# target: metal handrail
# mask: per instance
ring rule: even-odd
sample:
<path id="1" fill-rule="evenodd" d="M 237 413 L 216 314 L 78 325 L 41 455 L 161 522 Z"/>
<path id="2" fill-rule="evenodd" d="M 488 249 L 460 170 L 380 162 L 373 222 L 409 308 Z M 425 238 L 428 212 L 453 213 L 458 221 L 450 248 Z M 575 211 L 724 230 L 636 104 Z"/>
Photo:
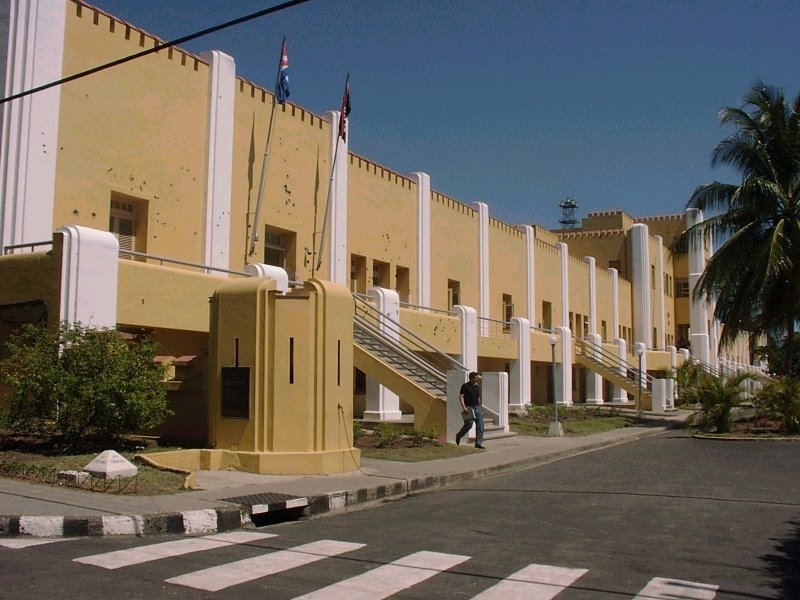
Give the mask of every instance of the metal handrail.
<path id="1" fill-rule="evenodd" d="M 414 310 L 428 311 L 433 313 L 446 314 L 452 316 L 456 314 L 454 311 L 436 308 L 401 301 L 399 304 L 402 307 Z"/>
<path id="2" fill-rule="evenodd" d="M 580 349 L 584 355 L 591 359 L 596 358 L 586 352 L 586 348 L 587 344 L 591 344 L 592 348 L 596 350 L 600 359 L 597 361 L 608 367 L 616 369 L 619 368 L 624 368 L 626 376 L 629 371 L 641 377 L 647 389 L 652 390 L 652 385 L 653 377 L 649 375 L 646 371 L 642 371 L 636 366 L 622 359 L 599 345 L 587 340 L 575 337 L 576 344 Z M 630 379 L 636 379 L 630 376 Z"/>
<path id="3" fill-rule="evenodd" d="M 446 375 L 438 371 L 425 361 L 420 358 L 401 344 L 384 335 L 381 331 L 368 322 L 365 318 L 355 314 L 354 324 L 373 338 L 377 339 L 384 345 L 389 347 L 394 351 L 401 355 L 404 359 L 412 363 L 417 367 L 423 370 L 442 385 L 438 388 L 446 392 L 446 383 L 447 379 Z"/>
<path id="4" fill-rule="evenodd" d="M 20 244 L 4 246 L 3 249 L 3 255 L 12 254 L 8 251 L 12 250 L 26 248 L 30 248 L 32 252 L 34 248 L 41 246 L 52 246 L 52 240 L 48 240 L 46 241 L 36 242 L 32 242 Z"/>
<path id="5" fill-rule="evenodd" d="M 363 312 L 375 323 L 381 323 L 389 329 L 397 334 L 411 345 L 416 347 L 421 352 L 432 355 L 438 358 L 440 363 L 443 363 L 443 371 L 450 369 L 469 371 L 467 367 L 463 365 L 454 358 L 428 342 L 389 317 L 378 313 L 376 308 L 359 294 L 353 294 L 357 316 L 358 314 L 360 305 Z M 382 338 L 388 338 L 379 327 L 376 327 L 377 331 L 381 334 Z"/>

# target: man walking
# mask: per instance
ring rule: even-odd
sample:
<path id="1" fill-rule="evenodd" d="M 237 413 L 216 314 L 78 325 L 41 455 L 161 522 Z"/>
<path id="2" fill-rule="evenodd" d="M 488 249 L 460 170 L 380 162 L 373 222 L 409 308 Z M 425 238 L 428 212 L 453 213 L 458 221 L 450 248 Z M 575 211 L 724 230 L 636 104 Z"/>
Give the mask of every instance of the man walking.
<path id="1" fill-rule="evenodd" d="M 476 440 L 475 447 L 479 449 L 486 449 L 482 446 L 484 431 L 484 421 L 482 413 L 482 404 L 480 384 L 481 376 L 476 372 L 470 372 L 468 381 L 461 386 L 459 398 L 462 412 L 472 409 L 474 418 L 465 420 L 462 427 L 456 436 L 456 444 L 459 445 L 462 439 L 470 430 L 474 421 L 476 425 Z"/>

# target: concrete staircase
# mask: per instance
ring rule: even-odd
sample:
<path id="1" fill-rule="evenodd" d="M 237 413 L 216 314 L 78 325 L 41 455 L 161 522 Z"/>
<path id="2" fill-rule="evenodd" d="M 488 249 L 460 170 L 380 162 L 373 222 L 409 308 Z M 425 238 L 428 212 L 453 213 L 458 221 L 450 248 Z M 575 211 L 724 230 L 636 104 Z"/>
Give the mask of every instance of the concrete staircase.
<path id="1" fill-rule="evenodd" d="M 584 367 L 595 373 L 636 397 L 641 393 L 641 397 L 639 405 L 643 410 L 652 410 L 652 378 L 645 371 L 642 375 L 641 391 L 638 377 L 640 373 L 638 368 L 602 348 L 582 339 L 574 338 L 576 351 L 575 356 L 575 363 Z"/>

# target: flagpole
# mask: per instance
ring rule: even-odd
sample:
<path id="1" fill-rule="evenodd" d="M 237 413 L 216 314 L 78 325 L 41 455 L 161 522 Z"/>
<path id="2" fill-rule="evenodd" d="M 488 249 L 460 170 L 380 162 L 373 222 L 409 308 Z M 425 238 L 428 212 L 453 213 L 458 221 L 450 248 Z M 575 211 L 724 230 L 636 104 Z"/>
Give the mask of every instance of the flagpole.
<path id="1" fill-rule="evenodd" d="M 347 113 L 349 102 L 349 80 L 350 74 L 348 73 L 346 78 L 345 89 L 340 115 L 339 126 L 336 138 L 336 145 L 332 164 L 325 210 L 325 215 L 323 221 L 316 269 L 319 270 L 322 263 L 325 235 L 329 212 L 331 198 L 334 181 L 335 171 L 338 154 L 340 138 L 344 139 L 342 134 L 346 135 L 346 123 L 342 123 L 347 117 Z"/>
<path id="2" fill-rule="evenodd" d="M 283 60 L 283 52 L 286 40 L 284 35 L 281 46 L 281 55 L 276 76 L 276 81 L 275 90 L 272 96 L 272 101 L 270 118 L 264 154 L 263 154 L 257 199 L 249 245 L 247 256 L 252 256 L 255 251 L 255 244 L 258 238 L 258 224 L 263 198 L 269 155 L 270 145 L 274 127 L 276 103 L 277 88 L 280 82 L 281 69 Z"/>

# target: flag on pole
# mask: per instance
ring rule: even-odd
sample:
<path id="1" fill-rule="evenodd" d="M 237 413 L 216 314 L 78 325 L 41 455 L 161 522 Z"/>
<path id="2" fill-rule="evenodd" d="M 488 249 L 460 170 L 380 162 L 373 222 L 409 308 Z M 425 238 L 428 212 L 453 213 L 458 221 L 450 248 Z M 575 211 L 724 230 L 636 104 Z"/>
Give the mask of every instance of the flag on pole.
<path id="1" fill-rule="evenodd" d="M 288 53 L 286 41 L 284 37 L 282 44 L 278 78 L 275 91 L 275 96 L 279 104 L 284 104 L 286 99 L 290 96 L 289 85 L 289 75 L 288 73 L 289 67 Z"/>
<path id="2" fill-rule="evenodd" d="M 350 93 L 349 86 L 349 72 L 346 79 L 344 92 L 342 101 L 339 125 L 339 137 L 341 137 L 343 141 L 346 141 L 346 121 L 351 111 Z"/>

